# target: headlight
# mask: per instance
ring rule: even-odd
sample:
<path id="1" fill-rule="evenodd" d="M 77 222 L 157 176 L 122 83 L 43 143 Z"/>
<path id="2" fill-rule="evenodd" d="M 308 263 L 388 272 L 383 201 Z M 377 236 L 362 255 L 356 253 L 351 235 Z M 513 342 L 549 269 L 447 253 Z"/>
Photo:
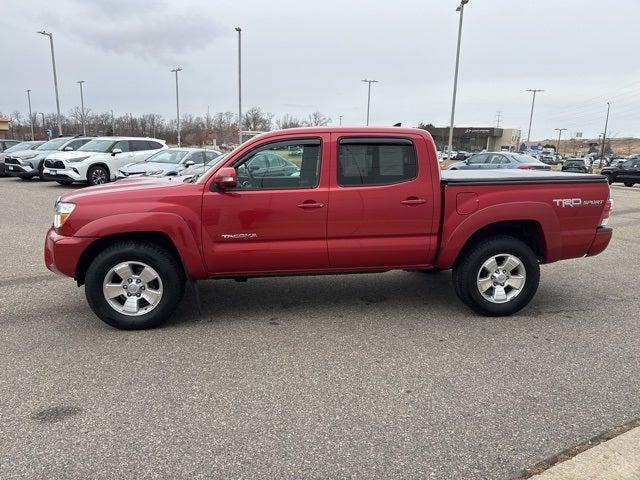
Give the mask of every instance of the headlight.
<path id="1" fill-rule="evenodd" d="M 74 163 L 82 161 L 90 157 L 90 155 L 85 155 L 87 156 L 78 157 L 67 159 L 68 162 Z"/>
<path id="2" fill-rule="evenodd" d="M 31 154 L 29 155 L 21 156 L 20 159 L 25 160 L 31 159 L 37 156 L 39 154 Z"/>
<path id="3" fill-rule="evenodd" d="M 58 201 L 55 206 L 55 211 L 54 220 L 53 224 L 56 229 L 62 227 L 71 214 L 75 210 L 76 204 L 63 202 Z"/>

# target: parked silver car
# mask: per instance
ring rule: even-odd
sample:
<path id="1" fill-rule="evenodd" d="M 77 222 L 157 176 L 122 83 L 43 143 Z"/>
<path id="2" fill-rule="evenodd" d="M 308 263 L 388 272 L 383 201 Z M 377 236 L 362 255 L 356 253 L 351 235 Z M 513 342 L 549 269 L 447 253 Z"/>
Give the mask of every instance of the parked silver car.
<path id="1" fill-rule="evenodd" d="M 119 169 L 116 176 L 119 179 L 144 176 L 165 176 L 180 175 L 185 170 L 192 167 L 202 166 L 220 156 L 221 152 L 209 149 L 195 148 L 170 148 L 158 152 L 152 155 L 142 162 L 130 163 Z"/>
<path id="2" fill-rule="evenodd" d="M 1 153 L 0 154 L 0 176 L 7 176 L 5 169 L 5 159 L 13 154 L 18 152 L 34 150 L 41 145 L 45 143 L 45 141 L 26 141 L 17 144 L 8 148 Z"/>

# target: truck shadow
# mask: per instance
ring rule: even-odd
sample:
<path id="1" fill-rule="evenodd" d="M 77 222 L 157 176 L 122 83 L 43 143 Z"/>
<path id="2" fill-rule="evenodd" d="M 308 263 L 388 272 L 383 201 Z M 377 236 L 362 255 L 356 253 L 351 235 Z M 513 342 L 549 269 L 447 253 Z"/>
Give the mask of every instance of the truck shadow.
<path id="1" fill-rule="evenodd" d="M 229 280 L 202 281 L 197 284 L 202 312 L 198 310 L 196 294 L 188 287 L 184 301 L 168 324 L 177 326 L 193 322 L 263 322 L 286 317 L 289 321 L 319 316 L 330 318 L 338 316 L 367 317 L 382 315 L 401 316 L 406 310 L 418 315 L 421 310 L 442 314 L 471 315 L 469 311 L 459 302 L 453 291 L 450 271 L 428 276 L 419 272 L 396 271 L 376 274 L 281 277 L 249 279 L 246 283 Z"/>

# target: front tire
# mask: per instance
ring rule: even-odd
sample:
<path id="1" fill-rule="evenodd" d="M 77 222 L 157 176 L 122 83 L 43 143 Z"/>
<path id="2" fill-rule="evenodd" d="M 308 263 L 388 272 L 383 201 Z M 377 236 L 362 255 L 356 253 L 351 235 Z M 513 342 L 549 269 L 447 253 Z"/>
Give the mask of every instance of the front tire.
<path id="1" fill-rule="evenodd" d="M 56 181 L 59 185 L 68 186 L 72 185 L 73 182 L 72 181 L 60 180 L 56 180 Z"/>
<path id="2" fill-rule="evenodd" d="M 160 326 L 170 317 L 179 304 L 184 294 L 185 278 L 181 264 L 173 254 L 165 249 L 152 243 L 131 241 L 113 244 L 97 255 L 88 268 L 85 279 L 85 294 L 91 309 L 104 322 L 118 329 L 131 330 L 153 328 Z"/>
<path id="3" fill-rule="evenodd" d="M 106 168 L 100 165 L 97 165 L 90 168 L 87 172 L 87 181 L 88 185 L 93 186 L 104 184 L 110 182 L 109 173 Z"/>
<path id="4" fill-rule="evenodd" d="M 453 270 L 453 282 L 455 291 L 460 300 L 477 313 L 487 316 L 505 316 L 514 314 L 526 306 L 534 296 L 538 288 L 540 272 L 539 263 L 535 254 L 529 246 L 516 238 L 502 235 L 479 241 L 468 249 Z"/>
<path id="5" fill-rule="evenodd" d="M 636 184 L 631 182 L 626 182 L 625 181 L 624 186 L 628 187 L 632 187 Z"/>

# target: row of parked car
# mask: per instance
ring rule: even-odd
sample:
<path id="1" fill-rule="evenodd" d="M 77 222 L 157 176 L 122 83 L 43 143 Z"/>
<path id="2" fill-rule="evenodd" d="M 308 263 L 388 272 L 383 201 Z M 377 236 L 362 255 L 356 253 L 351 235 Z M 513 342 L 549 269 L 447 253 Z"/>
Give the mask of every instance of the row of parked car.
<path id="1" fill-rule="evenodd" d="M 453 170 L 519 169 L 532 170 L 550 170 L 551 166 L 531 156 L 512 152 L 483 152 L 471 156 L 465 160 L 452 164 L 448 169 Z M 631 187 L 640 182 L 640 155 L 626 159 L 614 159 L 609 166 L 602 167 L 600 174 L 605 175 L 610 183 L 622 183 L 626 186 Z M 582 173 L 593 173 L 593 163 L 587 158 L 567 158 L 562 164 L 561 170 L 565 172 Z"/>
<path id="2" fill-rule="evenodd" d="M 164 140 L 152 138 L 130 137 L 104 137 L 64 136 L 45 141 L 30 141 L 20 142 L 5 140 L 0 145 L 4 150 L 0 155 L 0 175 L 18 177 L 26 180 L 37 177 L 43 180 L 52 180 L 64 185 L 70 185 L 74 183 L 85 183 L 89 185 L 97 185 L 123 178 L 143 176 L 192 176 L 202 173 L 215 164 L 222 153 L 216 150 L 199 148 L 169 148 Z"/>

